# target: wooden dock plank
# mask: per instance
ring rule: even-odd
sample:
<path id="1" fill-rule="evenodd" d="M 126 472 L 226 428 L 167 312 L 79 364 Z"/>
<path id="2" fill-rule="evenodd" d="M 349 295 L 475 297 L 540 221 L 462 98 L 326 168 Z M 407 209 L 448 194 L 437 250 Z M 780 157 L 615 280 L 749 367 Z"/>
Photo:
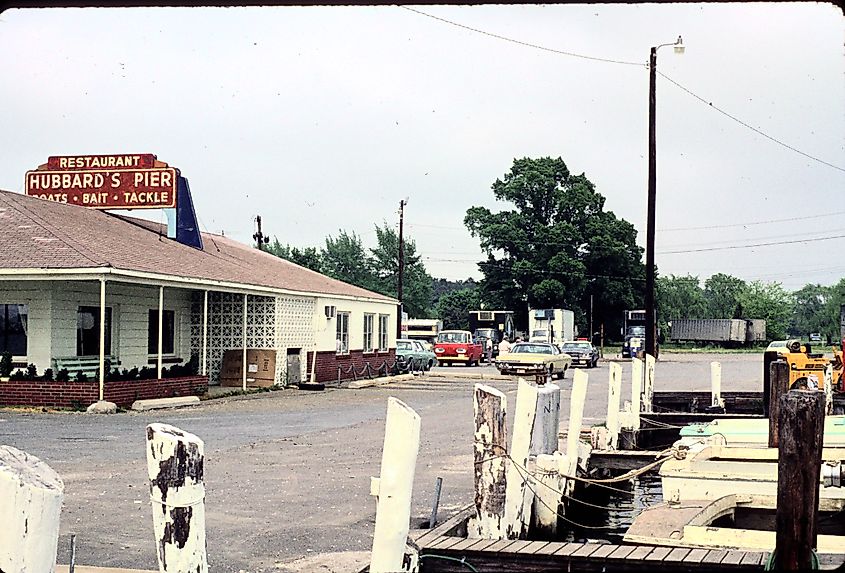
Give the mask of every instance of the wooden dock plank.
<path id="1" fill-rule="evenodd" d="M 485 547 L 484 551 L 489 552 L 500 552 L 509 546 L 514 544 L 518 540 L 507 539 L 499 540 L 489 546 Z"/>
<path id="2" fill-rule="evenodd" d="M 516 540 L 501 551 L 508 553 L 519 553 L 521 554 L 526 553 L 526 549 L 534 542 L 525 540 Z"/>
<path id="3" fill-rule="evenodd" d="M 617 545 L 609 544 L 602 544 L 598 550 L 594 552 L 591 556 L 591 560 L 605 559 L 619 547 Z"/>
<path id="4" fill-rule="evenodd" d="M 480 542 L 472 547 L 472 552 L 481 551 L 486 551 L 488 547 L 492 546 L 494 544 L 499 542 L 499 540 L 487 540 L 485 539 Z"/>
<path id="5" fill-rule="evenodd" d="M 550 555 L 554 553 L 568 544 L 564 542 L 549 542 L 547 545 L 535 551 L 534 555 Z"/>
<path id="6" fill-rule="evenodd" d="M 740 562 L 742 564 L 754 565 L 758 565 L 762 564 L 763 552 L 747 551 Z"/>
<path id="7" fill-rule="evenodd" d="M 655 548 L 650 546 L 637 546 L 635 550 L 631 554 L 627 556 L 627 560 L 645 560 L 646 558 Z"/>
<path id="8" fill-rule="evenodd" d="M 529 554 L 533 554 L 537 552 L 542 548 L 548 545 L 550 542 L 542 541 L 533 541 L 524 549 L 523 553 Z"/>
<path id="9" fill-rule="evenodd" d="M 584 544 L 582 543 L 565 543 L 554 552 L 553 555 L 558 556 L 567 556 L 571 555 L 578 550 L 581 549 Z"/>
<path id="10" fill-rule="evenodd" d="M 692 551 L 688 548 L 679 548 L 672 548 L 670 552 L 664 557 L 664 561 L 680 562 Z"/>
<path id="11" fill-rule="evenodd" d="M 476 538 L 465 538 L 467 539 L 462 539 L 459 543 L 449 548 L 454 551 L 460 551 L 469 550 L 473 546 L 483 540 L 482 539 Z"/>
<path id="12" fill-rule="evenodd" d="M 437 548 L 439 550 L 443 550 L 448 549 L 454 546 L 464 540 L 464 538 L 458 537 L 454 537 L 450 538 L 447 538 L 445 541 L 438 543 Z"/>
<path id="13" fill-rule="evenodd" d="M 702 563 L 716 565 L 720 564 L 729 551 L 721 549 L 714 549 L 708 551 L 707 555 L 702 559 Z"/>
<path id="14" fill-rule="evenodd" d="M 598 544 L 592 544 L 588 543 L 583 545 L 571 554 L 572 557 L 589 557 L 602 546 Z"/>
<path id="15" fill-rule="evenodd" d="M 720 565 L 736 565 L 740 563 L 745 554 L 745 551 L 733 550 L 729 550 L 723 559 Z"/>
<path id="16" fill-rule="evenodd" d="M 665 557 L 671 553 L 672 548 L 662 547 L 655 547 L 645 558 L 646 561 L 663 561 Z"/>
<path id="17" fill-rule="evenodd" d="M 456 538 L 448 536 L 441 536 L 431 540 L 431 541 L 425 545 L 425 549 L 435 549 L 439 548 L 444 544 L 453 545 L 452 541 L 456 539 L 460 540 L 460 538 Z"/>
<path id="18" fill-rule="evenodd" d="M 692 549 L 683 559 L 683 563 L 701 563 L 703 559 L 708 553 L 708 549 Z"/>
<path id="19" fill-rule="evenodd" d="M 616 547 L 616 548 L 608 557 L 608 559 L 625 559 L 633 552 L 637 549 L 637 546 L 629 545 L 621 545 Z"/>

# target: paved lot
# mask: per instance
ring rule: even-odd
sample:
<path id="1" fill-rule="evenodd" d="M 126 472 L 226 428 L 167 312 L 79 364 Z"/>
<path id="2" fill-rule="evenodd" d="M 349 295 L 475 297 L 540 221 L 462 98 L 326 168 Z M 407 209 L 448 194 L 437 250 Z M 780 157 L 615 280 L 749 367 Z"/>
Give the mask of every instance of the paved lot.
<path id="1" fill-rule="evenodd" d="M 44 459 L 64 477 L 66 492 L 62 518 L 59 560 L 65 562 L 69 533 L 78 533 L 78 563 L 90 565 L 156 569 L 144 452 L 144 426 L 155 421 L 170 423 L 203 438 L 206 444 L 207 524 L 210 566 L 218 572 L 284 571 L 286 563 L 310 555 L 370 549 L 376 503 L 369 495 L 369 476 L 378 476 L 387 396 L 395 396 L 412 406 L 422 417 L 422 444 L 418 459 L 412 515 L 421 520 L 430 513 L 435 477 L 444 477 L 441 516 L 472 501 L 471 394 L 474 379 L 431 378 L 360 390 L 334 389 L 316 393 L 292 390 L 217 400 L 184 410 L 96 416 L 73 413 L 23 413 L 12 410 L 0 410 L 0 443 L 12 445 Z M 709 362 L 716 358 L 723 363 L 723 390 L 754 390 L 761 387 L 762 358 L 759 354 L 705 355 L 664 355 L 656 368 L 656 390 L 709 390 Z M 604 420 L 608 364 L 602 363 L 590 373 L 585 425 Z M 485 382 L 506 392 L 513 404 L 516 383 L 512 381 Z M 562 384 L 562 404 L 568 404 L 570 372 Z M 477 369 L 456 366 L 437 369 L 442 372 L 466 373 Z M 630 395 L 629 366 L 625 365 L 623 396 Z M 568 407 L 562 408 L 562 424 L 568 416 Z M 492 366 L 478 368 L 492 374 Z M 301 571 L 318 569 L 307 565 Z"/>

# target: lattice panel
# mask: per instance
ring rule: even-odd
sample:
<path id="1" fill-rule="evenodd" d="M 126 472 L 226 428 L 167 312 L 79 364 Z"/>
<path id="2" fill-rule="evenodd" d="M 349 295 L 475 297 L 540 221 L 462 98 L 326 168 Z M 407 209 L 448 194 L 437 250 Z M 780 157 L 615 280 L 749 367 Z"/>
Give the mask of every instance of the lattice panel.
<path id="1" fill-rule="evenodd" d="M 287 377 L 287 348 L 301 348 L 300 359 L 300 379 L 306 382 L 308 373 L 307 352 L 314 349 L 315 344 L 314 321 L 314 315 L 316 303 L 315 299 L 303 297 L 276 297 L 276 345 L 277 351 L 276 374 L 277 380 L 286 381 Z"/>

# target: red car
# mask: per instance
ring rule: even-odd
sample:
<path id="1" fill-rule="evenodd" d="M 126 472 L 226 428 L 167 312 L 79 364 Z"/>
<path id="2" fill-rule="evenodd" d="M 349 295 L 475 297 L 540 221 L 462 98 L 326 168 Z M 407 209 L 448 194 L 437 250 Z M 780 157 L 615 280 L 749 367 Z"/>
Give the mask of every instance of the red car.
<path id="1" fill-rule="evenodd" d="M 443 364 L 464 363 L 470 366 L 478 365 L 482 357 L 483 350 L 481 345 L 473 342 L 472 334 L 468 331 L 454 330 L 448 330 L 439 332 L 434 348 L 438 363 Z"/>

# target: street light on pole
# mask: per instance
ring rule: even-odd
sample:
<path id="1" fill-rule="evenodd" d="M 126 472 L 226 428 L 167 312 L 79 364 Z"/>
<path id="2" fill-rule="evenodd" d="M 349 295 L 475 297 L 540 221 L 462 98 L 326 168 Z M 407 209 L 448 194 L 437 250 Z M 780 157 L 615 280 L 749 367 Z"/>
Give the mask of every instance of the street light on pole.
<path id="1" fill-rule="evenodd" d="M 656 85 L 657 49 L 666 46 L 674 46 L 674 52 L 681 55 L 684 51 L 684 46 L 680 35 L 676 42 L 658 45 L 651 48 L 650 52 L 649 117 L 648 202 L 646 239 L 646 274 L 645 301 L 646 323 L 645 351 L 653 356 L 657 356 L 656 335 L 655 296 L 655 268 L 654 253 L 655 231 L 656 191 Z"/>

